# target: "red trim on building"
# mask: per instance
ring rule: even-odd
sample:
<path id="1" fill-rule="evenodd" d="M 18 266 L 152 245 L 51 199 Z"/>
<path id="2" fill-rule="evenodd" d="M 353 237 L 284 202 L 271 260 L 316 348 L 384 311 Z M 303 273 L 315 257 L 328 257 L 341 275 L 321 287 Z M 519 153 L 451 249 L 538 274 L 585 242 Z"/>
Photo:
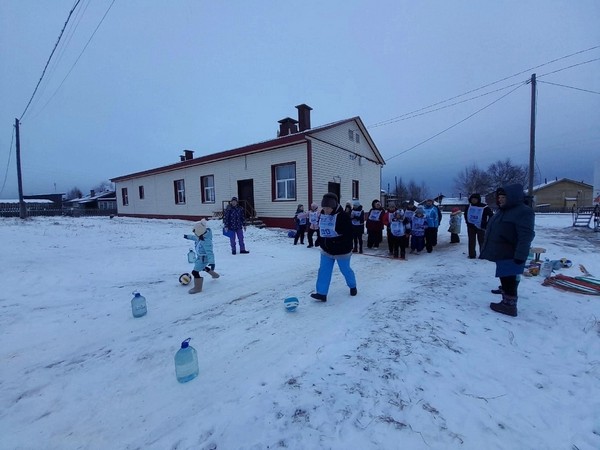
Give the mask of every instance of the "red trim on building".
<path id="1" fill-rule="evenodd" d="M 308 206 L 307 210 L 310 209 L 310 205 L 312 204 L 313 200 L 313 187 L 312 183 L 313 177 L 312 170 L 313 172 L 312 163 L 312 141 L 308 139 L 307 144 L 307 174 L 308 180 L 307 178 L 308 188 Z"/>

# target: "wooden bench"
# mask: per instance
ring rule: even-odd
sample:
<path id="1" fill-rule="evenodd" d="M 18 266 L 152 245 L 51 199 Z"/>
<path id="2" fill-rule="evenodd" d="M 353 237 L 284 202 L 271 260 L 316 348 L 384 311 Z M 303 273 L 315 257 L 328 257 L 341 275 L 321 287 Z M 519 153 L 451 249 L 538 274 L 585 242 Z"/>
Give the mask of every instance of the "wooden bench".
<path id="1" fill-rule="evenodd" d="M 541 254 L 546 252 L 546 250 L 545 248 L 537 247 L 531 247 L 530 249 L 530 253 L 534 253 L 535 256 L 534 261 L 536 262 L 540 262 L 541 260 L 540 256 Z"/>

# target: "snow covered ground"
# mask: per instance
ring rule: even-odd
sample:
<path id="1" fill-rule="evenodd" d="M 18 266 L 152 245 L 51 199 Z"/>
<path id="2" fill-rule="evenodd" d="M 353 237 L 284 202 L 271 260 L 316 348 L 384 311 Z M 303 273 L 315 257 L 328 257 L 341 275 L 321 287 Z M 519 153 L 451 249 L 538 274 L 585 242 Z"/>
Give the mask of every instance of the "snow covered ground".
<path id="1" fill-rule="evenodd" d="M 205 278 L 203 293 L 191 296 L 178 282 L 179 274 L 192 270 L 185 257 L 190 246 L 182 234 L 191 232 L 191 221 L 118 218 L 63 218 L 1 219 L 0 224 L 0 403 L 0 449 L 548 449 L 583 450 L 600 448 L 600 298 L 543 287 L 539 277 L 524 278 L 520 286 L 519 317 L 511 318 L 490 311 L 488 302 L 500 300 L 489 291 L 497 286 L 492 262 L 467 259 L 465 226 L 458 245 L 450 245 L 446 214 L 440 229 L 440 243 L 432 254 L 408 255 L 407 262 L 362 254 L 351 257 L 358 281 L 358 296 L 352 298 L 336 266 L 327 303 L 316 303 L 308 296 L 314 290 L 320 250 L 293 245 L 285 230 L 247 228 L 248 255 L 231 255 L 227 239 L 220 234 L 220 223 L 212 221 L 219 279 Z M 559 272 L 573 276 L 579 275 L 578 263 L 600 277 L 600 233 L 571 226 L 571 215 L 537 215 L 535 246 L 545 247 L 550 259 L 570 258 L 574 265 Z M 182 341 L 189 337 L 200 358 L 200 376 L 184 385 L 176 382 L 173 358 Z M 135 289 L 147 298 L 148 315 L 133 319 L 129 302 Z M 282 300 L 297 295 L 301 304 L 295 313 L 285 311 Z"/>

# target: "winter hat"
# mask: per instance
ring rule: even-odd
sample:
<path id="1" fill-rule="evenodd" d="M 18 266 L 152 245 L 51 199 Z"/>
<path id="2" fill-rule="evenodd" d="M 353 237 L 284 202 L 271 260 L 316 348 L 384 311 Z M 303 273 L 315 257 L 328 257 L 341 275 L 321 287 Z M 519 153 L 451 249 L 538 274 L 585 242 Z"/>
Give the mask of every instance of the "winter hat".
<path id="1" fill-rule="evenodd" d="M 469 198 L 469 202 L 471 202 L 471 200 L 476 199 L 479 203 L 481 200 L 481 195 L 478 193 L 472 193 Z"/>
<path id="2" fill-rule="evenodd" d="M 236 201 L 237 203 L 238 199 L 236 196 L 233 196 L 231 200 L 232 201 Z"/>
<path id="3" fill-rule="evenodd" d="M 323 197 L 321 204 L 321 207 L 329 207 L 333 209 L 335 209 L 338 205 L 338 198 L 336 194 L 332 193 L 326 193 Z"/>
<path id="4" fill-rule="evenodd" d="M 314 202 L 312 204 L 311 202 L 310 208 L 311 210 L 315 210 L 318 209 L 318 204 Z"/>
<path id="5" fill-rule="evenodd" d="M 354 200 L 353 203 L 353 207 L 357 208 L 361 206 L 359 200 Z"/>
<path id="6" fill-rule="evenodd" d="M 380 200 L 376 199 L 372 201 L 372 208 L 375 208 L 376 203 L 381 203 Z"/>
<path id="7" fill-rule="evenodd" d="M 297 210 L 298 209 L 299 209 L 303 208 L 303 204 L 298 204 Z"/>
<path id="8" fill-rule="evenodd" d="M 501 187 L 496 190 L 496 194 L 497 196 L 500 195 L 506 195 L 506 192 L 504 188 L 502 187 Z"/>
<path id="9" fill-rule="evenodd" d="M 396 203 L 392 201 L 393 202 L 388 202 L 388 209 L 393 209 L 393 210 L 397 209 Z"/>
<path id="10" fill-rule="evenodd" d="M 206 232 L 207 228 L 207 223 L 206 219 L 202 219 L 201 221 L 195 223 L 193 229 L 194 234 L 198 235 L 196 236 L 201 236 Z"/>
<path id="11" fill-rule="evenodd" d="M 418 206 L 416 209 L 416 213 L 418 214 L 421 213 L 419 214 L 424 214 L 424 208 L 422 206 Z"/>
<path id="12" fill-rule="evenodd" d="M 460 209 L 458 207 L 454 207 L 453 209 L 452 207 L 451 214 L 454 215 L 460 212 Z"/>

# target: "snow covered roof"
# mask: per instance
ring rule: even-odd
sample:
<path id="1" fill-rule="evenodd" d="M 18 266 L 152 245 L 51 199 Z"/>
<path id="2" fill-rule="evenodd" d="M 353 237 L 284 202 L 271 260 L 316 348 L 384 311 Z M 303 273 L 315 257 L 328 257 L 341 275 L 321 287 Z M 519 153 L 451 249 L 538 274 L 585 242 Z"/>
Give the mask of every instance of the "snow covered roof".
<path id="1" fill-rule="evenodd" d="M 582 181 L 578 181 L 566 178 L 560 178 L 562 179 L 558 179 L 552 180 L 546 183 L 539 184 L 535 186 L 533 186 L 533 191 L 537 191 L 537 190 L 545 188 L 561 182 L 569 182 L 578 184 L 591 187 L 592 186 L 585 183 Z"/>
<path id="2" fill-rule="evenodd" d="M 30 203 L 34 204 L 35 203 L 40 204 L 44 203 L 45 204 L 50 204 L 54 203 L 53 201 L 46 199 L 24 199 L 25 204 L 26 203 Z M 0 199 L 0 204 L 15 203 L 19 203 L 19 199 Z"/>

